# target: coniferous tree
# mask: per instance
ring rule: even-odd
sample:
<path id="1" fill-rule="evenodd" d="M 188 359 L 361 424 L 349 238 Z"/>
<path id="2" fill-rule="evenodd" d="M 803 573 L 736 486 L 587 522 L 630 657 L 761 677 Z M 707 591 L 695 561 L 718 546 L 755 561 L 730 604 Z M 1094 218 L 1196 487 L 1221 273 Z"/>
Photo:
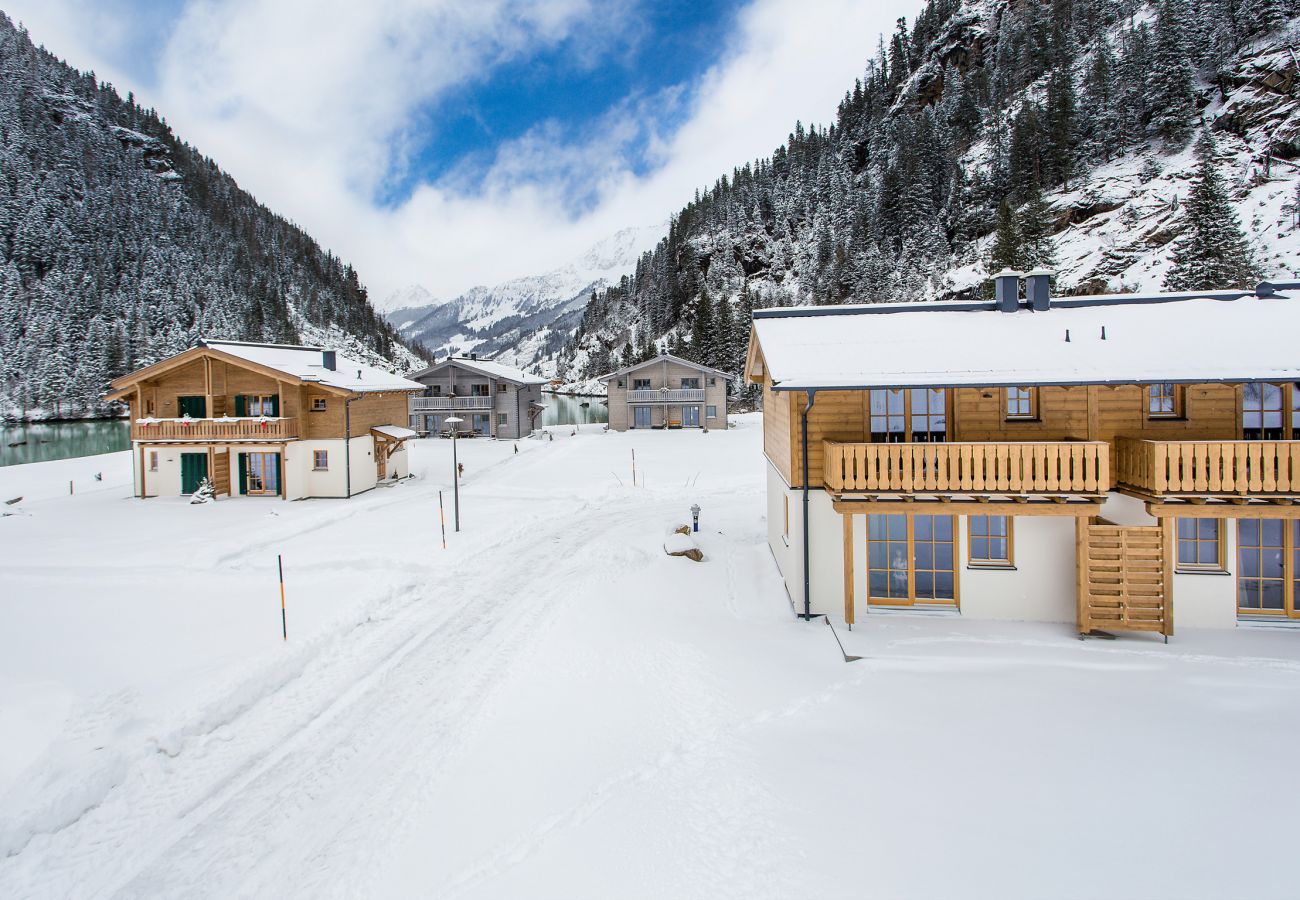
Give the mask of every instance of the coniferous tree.
<path id="1" fill-rule="evenodd" d="M 1190 57 L 1190 43 L 1185 32 L 1185 8 L 1179 0 L 1162 0 L 1156 26 L 1156 40 L 1153 62 L 1152 125 L 1157 135 L 1171 146 L 1183 146 L 1192 128 L 1195 112 L 1194 72 Z"/>
<path id="2" fill-rule="evenodd" d="M 1251 251 L 1232 207 L 1215 159 L 1216 145 L 1209 128 L 1203 130 L 1196 146 L 1199 167 L 1184 208 L 1186 227 L 1172 254 L 1172 265 L 1165 279 L 1165 287 L 1170 290 L 1206 290 L 1240 288 L 1247 286 L 1255 277 L 1255 266 Z"/>
<path id="3" fill-rule="evenodd" d="M 1034 185 L 1018 217 L 1020 244 L 1020 266 L 1027 270 L 1032 269 L 1053 269 L 1056 265 L 1054 245 L 1051 236 L 1052 228 L 1050 204 L 1046 200 L 1038 186 Z"/>
<path id="4" fill-rule="evenodd" d="M 1016 213 L 1009 200 L 1004 200 L 999 207 L 993 241 L 987 266 L 991 273 L 1005 269 L 1018 270 L 1022 267 L 1023 254 L 1021 239 Z"/>

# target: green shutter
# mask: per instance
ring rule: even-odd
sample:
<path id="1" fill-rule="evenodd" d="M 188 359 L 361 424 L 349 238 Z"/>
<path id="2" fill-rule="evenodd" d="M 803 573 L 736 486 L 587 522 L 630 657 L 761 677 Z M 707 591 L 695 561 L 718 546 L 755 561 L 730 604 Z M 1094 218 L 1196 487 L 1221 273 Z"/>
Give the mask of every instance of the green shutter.
<path id="1" fill-rule="evenodd" d="M 248 469 L 246 453 L 238 453 L 238 469 L 239 491 L 240 495 L 247 495 L 247 473 Z"/>
<path id="2" fill-rule="evenodd" d="M 270 397 L 271 415 L 273 417 L 278 417 L 280 414 L 280 407 L 279 405 L 280 399 L 278 395 L 274 395 Z"/>
<path id="3" fill-rule="evenodd" d="M 277 488 L 280 493 L 284 494 L 284 487 L 282 481 L 282 455 L 278 453 L 274 455 L 274 468 Z"/>
<path id="4" fill-rule="evenodd" d="M 235 395 L 235 417 L 245 417 L 247 414 L 247 399 L 245 395 Z M 241 455 L 241 461 L 243 458 L 242 453 Z"/>

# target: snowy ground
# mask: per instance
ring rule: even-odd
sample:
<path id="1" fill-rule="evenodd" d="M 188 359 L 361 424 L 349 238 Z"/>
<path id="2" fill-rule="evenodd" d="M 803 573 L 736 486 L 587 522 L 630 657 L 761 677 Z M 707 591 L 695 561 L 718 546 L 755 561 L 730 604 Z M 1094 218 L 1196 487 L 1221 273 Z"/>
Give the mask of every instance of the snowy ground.
<path id="1" fill-rule="evenodd" d="M 426 440 L 414 446 L 415 481 L 344 502 L 130 500 L 126 455 L 0 469 L 0 500 L 22 493 L 21 514 L 0 519 L 0 896 L 5 897 L 1143 897 L 1294 897 L 1295 759 L 1300 737 L 1300 633 L 1262 630 L 1179 634 L 1169 647 L 1141 637 L 1081 644 L 1066 627 L 878 615 L 842 638 L 864 661 L 845 664 L 826 626 L 796 621 L 765 546 L 759 420 L 745 417 L 728 433 L 557 434 L 554 442 L 464 442 L 463 532 L 439 546 L 436 493 L 450 469 L 450 443 Z M 663 556 L 662 539 L 701 504 L 703 564 Z M 281 642 L 275 554 L 285 555 L 290 641 Z M 649 487 L 631 487 L 631 449 Z"/>

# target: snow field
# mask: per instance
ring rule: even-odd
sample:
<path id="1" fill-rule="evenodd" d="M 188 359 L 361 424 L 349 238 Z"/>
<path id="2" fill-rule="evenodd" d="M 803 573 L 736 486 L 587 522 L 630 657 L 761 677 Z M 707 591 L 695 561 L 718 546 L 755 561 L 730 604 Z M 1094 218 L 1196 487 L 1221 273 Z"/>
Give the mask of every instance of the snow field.
<path id="1" fill-rule="evenodd" d="M 413 441 L 413 481 L 341 502 L 132 500 L 123 480 L 69 499 L 56 490 L 64 467 L 89 465 L 86 459 L 0 470 L 0 495 L 21 483 L 39 497 L 0 522 L 0 746 L 0 895 L 7 897 L 1083 897 L 1290 896 L 1294 804 L 1276 769 L 1300 738 L 1300 647 L 1293 632 L 1180 633 L 1168 647 L 1141 637 L 1083 644 L 1065 627 L 878 614 L 840 637 L 863 661 L 845 665 L 825 625 L 795 621 L 765 544 L 760 420 L 748 415 L 728 432 L 613 433 L 556 426 L 554 441 L 460 441 L 464 531 L 441 550 L 435 493 L 451 473 L 449 441 Z M 702 564 L 664 555 L 664 536 L 700 503 Z M 280 641 L 275 553 L 285 555 L 290 642 Z M 631 449 L 648 487 L 630 485 Z"/>

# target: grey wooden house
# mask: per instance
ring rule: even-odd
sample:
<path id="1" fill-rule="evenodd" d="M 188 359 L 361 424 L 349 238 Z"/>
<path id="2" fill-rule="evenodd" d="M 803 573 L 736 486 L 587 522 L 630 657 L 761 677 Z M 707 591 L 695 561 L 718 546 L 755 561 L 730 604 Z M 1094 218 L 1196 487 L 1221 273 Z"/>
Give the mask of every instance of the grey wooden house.
<path id="1" fill-rule="evenodd" d="M 726 409 L 730 378 L 727 373 L 663 352 L 651 360 L 623 368 L 598 379 L 607 386 L 610 428 L 618 431 L 643 428 L 727 428 Z"/>
<path id="2" fill-rule="evenodd" d="M 544 407 L 541 401 L 541 390 L 547 379 L 490 360 L 480 359 L 472 354 L 468 357 L 452 357 L 409 375 L 409 379 L 426 386 L 422 394 L 410 397 L 410 429 L 428 435 L 450 434 L 451 426 L 446 420 L 453 417 L 463 420 L 457 427 L 460 434 L 475 434 L 505 439 L 521 438 L 531 434 Z"/>

